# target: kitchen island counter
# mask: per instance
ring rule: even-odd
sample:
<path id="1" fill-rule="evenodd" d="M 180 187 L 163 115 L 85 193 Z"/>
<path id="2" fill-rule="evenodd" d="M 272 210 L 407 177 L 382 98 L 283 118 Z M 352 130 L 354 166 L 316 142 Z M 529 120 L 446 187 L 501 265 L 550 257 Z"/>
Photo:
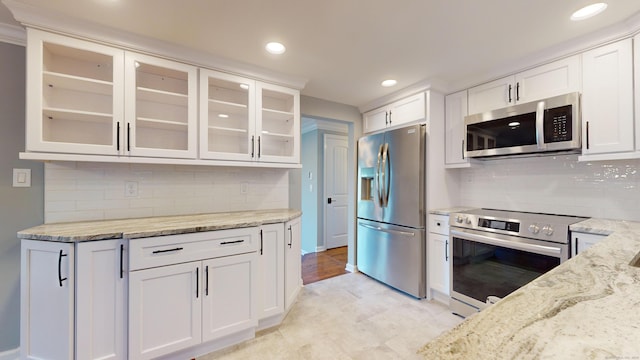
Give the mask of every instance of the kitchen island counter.
<path id="1" fill-rule="evenodd" d="M 286 209 L 245 211 L 188 215 L 125 219 L 117 220 L 91 221 L 45 224 L 23 230 L 17 233 L 18 238 L 62 242 L 75 242 L 124 238 L 131 239 L 167 235 L 173 235 L 207 231 L 258 226 L 267 224 L 285 222 L 295 218 L 301 215 L 300 210 Z"/>
<path id="2" fill-rule="evenodd" d="M 612 235 L 509 295 L 494 305 L 469 318 L 462 323 L 423 347 L 419 352 L 425 359 L 536 359 L 540 358 L 561 359 L 640 359 L 640 272 L 640 268 L 629 265 L 640 250 L 640 223 L 621 221 L 590 219 L 571 226 L 571 230 Z"/>

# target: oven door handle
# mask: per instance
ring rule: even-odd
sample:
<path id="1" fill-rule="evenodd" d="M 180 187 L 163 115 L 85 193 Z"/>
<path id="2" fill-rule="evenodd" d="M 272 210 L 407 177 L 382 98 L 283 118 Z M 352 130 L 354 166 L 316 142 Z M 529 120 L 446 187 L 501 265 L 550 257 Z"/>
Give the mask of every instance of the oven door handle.
<path id="1" fill-rule="evenodd" d="M 367 224 L 360 222 L 359 221 L 359 225 L 369 229 L 388 233 L 392 234 L 396 234 L 406 236 L 415 237 L 416 234 L 413 232 L 409 232 L 390 229 L 385 229 L 381 227 Z"/>
<path id="2" fill-rule="evenodd" d="M 471 233 L 461 230 L 450 229 L 450 236 L 472 241 L 478 242 L 490 245 L 498 246 L 529 252 L 560 258 L 562 257 L 562 249 L 559 247 L 531 244 L 495 238 L 495 237 L 488 236 Z"/>

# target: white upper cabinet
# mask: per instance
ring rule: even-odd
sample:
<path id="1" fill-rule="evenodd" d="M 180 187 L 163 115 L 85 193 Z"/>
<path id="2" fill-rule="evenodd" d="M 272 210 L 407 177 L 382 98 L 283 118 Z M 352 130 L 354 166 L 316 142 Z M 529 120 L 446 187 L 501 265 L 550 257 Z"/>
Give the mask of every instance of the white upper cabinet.
<path id="1" fill-rule="evenodd" d="M 300 122 L 299 91 L 267 83 L 257 82 L 256 123 L 256 137 L 257 141 L 255 159 L 265 162 L 300 163 Z"/>
<path id="2" fill-rule="evenodd" d="M 119 151 L 118 146 L 123 140 L 118 129 L 124 127 L 124 100 L 123 51 L 102 45 L 32 29 L 28 29 L 27 58 L 27 74 L 26 147 L 27 151 L 117 155 Z"/>
<path id="3" fill-rule="evenodd" d="M 253 159 L 255 148 L 255 81 L 237 76 L 204 69 L 200 69 L 200 157 L 208 159 L 239 160 L 249 161 Z"/>
<path id="4" fill-rule="evenodd" d="M 583 53 L 582 133 L 583 145 L 583 155 L 629 152 L 634 151 L 633 71 L 632 39 L 627 39 L 594 49 Z M 581 160 L 589 160 L 584 156 Z"/>
<path id="5" fill-rule="evenodd" d="M 200 73 L 200 157 L 207 159 L 295 163 L 299 163 L 300 130 L 299 91 L 260 82 L 238 76 L 202 69 Z"/>
<path id="6" fill-rule="evenodd" d="M 467 91 L 466 90 L 445 96 L 445 167 L 464 167 L 470 165 L 469 159 L 464 158 L 465 135 L 464 118 L 467 114 Z"/>
<path id="7" fill-rule="evenodd" d="M 189 65 L 140 54 L 128 52 L 125 55 L 125 104 L 124 153 L 134 156 L 190 158 L 197 158 L 197 68 Z"/>
<path id="8" fill-rule="evenodd" d="M 420 93 L 395 102 L 383 107 L 364 113 L 363 118 L 363 132 L 366 133 L 374 132 L 389 127 L 394 127 L 424 120 L 426 115 L 425 102 L 425 93 Z"/>
<path id="9" fill-rule="evenodd" d="M 468 90 L 468 114 L 474 114 L 493 110 L 519 103 L 528 102 L 573 92 L 579 92 L 581 88 L 580 65 L 580 56 L 576 55 L 534 68 L 523 72 L 474 87 Z"/>

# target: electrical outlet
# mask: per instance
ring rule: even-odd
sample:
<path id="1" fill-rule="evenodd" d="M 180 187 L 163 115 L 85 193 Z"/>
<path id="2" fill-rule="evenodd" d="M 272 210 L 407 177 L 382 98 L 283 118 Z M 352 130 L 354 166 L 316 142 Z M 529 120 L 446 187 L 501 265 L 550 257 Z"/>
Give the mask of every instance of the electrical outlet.
<path id="1" fill-rule="evenodd" d="M 127 197 L 137 197 L 138 195 L 138 182 L 136 181 L 125 181 L 125 191 L 124 196 Z"/>
<path id="2" fill-rule="evenodd" d="M 244 182 L 240 184 L 240 193 L 243 194 L 247 194 L 248 192 L 248 183 Z"/>

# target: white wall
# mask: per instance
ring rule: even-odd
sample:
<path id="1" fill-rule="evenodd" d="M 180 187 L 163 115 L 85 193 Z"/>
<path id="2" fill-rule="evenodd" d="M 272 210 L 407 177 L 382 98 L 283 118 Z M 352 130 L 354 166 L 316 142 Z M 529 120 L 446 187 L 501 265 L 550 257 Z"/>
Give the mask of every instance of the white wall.
<path id="1" fill-rule="evenodd" d="M 560 156 L 506 159 L 486 161 L 467 169 L 449 171 L 460 171 L 461 192 L 460 205 L 538 212 L 640 221 L 640 160 L 596 162 L 577 162 L 577 156 Z"/>
<path id="2" fill-rule="evenodd" d="M 55 162 L 45 164 L 45 223 L 73 221 L 114 219 L 123 218 L 190 214 L 215 212 L 283 208 L 287 208 L 289 203 L 288 196 L 289 184 L 288 169 L 260 169 L 221 167 L 154 165 L 71 162 Z M 126 181 L 135 181 L 138 185 L 138 197 L 125 197 L 125 185 Z M 242 194 L 242 184 L 247 184 L 247 192 Z"/>

